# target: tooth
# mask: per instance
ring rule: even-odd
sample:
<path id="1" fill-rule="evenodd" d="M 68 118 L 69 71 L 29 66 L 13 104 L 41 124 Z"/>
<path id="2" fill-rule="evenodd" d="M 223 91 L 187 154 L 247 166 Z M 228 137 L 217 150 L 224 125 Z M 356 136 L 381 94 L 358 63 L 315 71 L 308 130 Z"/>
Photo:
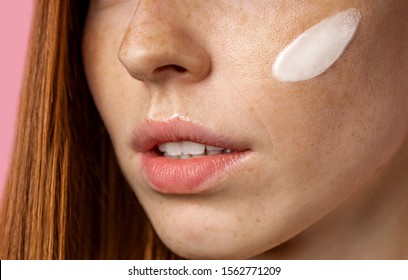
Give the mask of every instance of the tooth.
<path id="1" fill-rule="evenodd" d="M 183 154 L 179 156 L 180 159 L 184 159 L 191 158 L 191 155 L 187 154 Z"/>
<path id="2" fill-rule="evenodd" d="M 223 153 L 222 152 L 222 150 L 207 150 L 206 154 L 209 155 L 215 155 Z"/>
<path id="3" fill-rule="evenodd" d="M 177 159 L 180 157 L 178 156 L 174 156 L 170 155 L 166 152 L 164 152 L 164 156 L 169 158 L 173 158 Z"/>
<path id="4" fill-rule="evenodd" d="M 220 147 L 215 146 L 205 145 L 199 143 L 188 141 L 181 141 L 179 142 L 167 142 L 159 145 L 158 147 L 159 151 L 163 152 L 165 157 L 180 159 L 186 159 L 192 157 L 198 157 L 208 155 L 227 154 L 232 152 L 232 149 L 227 149 Z"/>
<path id="5" fill-rule="evenodd" d="M 171 156 L 178 156 L 182 154 L 182 143 L 180 142 L 167 142 L 169 143 L 165 143 L 165 152 L 166 152 Z M 159 148 L 160 150 L 160 145 Z"/>
<path id="6" fill-rule="evenodd" d="M 188 154 L 191 155 L 197 155 L 204 154 L 205 150 L 205 145 L 189 141 L 183 141 L 182 144 L 182 153 L 186 155 Z"/>
<path id="7" fill-rule="evenodd" d="M 168 151 L 167 150 L 167 143 L 162 143 L 164 144 L 160 144 L 158 147 L 159 151 L 164 152 Z"/>
<path id="8" fill-rule="evenodd" d="M 224 148 L 213 146 L 207 145 L 206 148 L 207 151 L 220 151 L 224 149 Z"/>

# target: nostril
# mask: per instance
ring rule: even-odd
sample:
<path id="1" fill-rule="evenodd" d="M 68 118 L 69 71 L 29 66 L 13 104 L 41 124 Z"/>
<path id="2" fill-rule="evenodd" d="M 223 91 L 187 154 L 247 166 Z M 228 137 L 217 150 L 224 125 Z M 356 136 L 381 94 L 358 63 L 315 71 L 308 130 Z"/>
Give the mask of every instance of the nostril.
<path id="1" fill-rule="evenodd" d="M 179 73 L 183 73 L 187 71 L 187 69 L 181 66 L 177 65 L 169 64 L 171 65 L 166 65 L 158 67 L 154 70 L 154 73 L 157 73 L 166 71 L 171 70 L 175 71 Z"/>
<path id="2" fill-rule="evenodd" d="M 176 72 L 183 73 L 187 71 L 188 70 L 183 67 L 178 65 L 172 65 L 172 66 Z"/>

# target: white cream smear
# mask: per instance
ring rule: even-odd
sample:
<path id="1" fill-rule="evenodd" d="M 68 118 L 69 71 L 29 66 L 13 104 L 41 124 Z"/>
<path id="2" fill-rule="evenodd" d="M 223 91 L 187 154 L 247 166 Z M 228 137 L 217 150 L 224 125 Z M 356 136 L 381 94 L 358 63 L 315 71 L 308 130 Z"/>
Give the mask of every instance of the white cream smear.
<path id="1" fill-rule="evenodd" d="M 334 15 L 321 21 L 303 33 L 279 53 L 273 65 L 273 76 L 278 80 L 284 82 L 297 82 L 311 79 L 323 73 L 339 58 L 352 40 L 360 23 L 361 15 L 357 9 L 352 8 Z"/>

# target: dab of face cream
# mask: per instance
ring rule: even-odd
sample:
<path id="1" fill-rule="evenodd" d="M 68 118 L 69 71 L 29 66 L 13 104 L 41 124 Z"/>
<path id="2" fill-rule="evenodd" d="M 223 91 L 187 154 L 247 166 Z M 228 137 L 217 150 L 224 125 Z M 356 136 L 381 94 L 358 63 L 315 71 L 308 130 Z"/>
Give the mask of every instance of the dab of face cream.
<path id="1" fill-rule="evenodd" d="M 273 75 L 277 80 L 285 82 L 294 82 L 308 80 L 313 78 L 323 73 L 340 57 L 353 38 L 359 25 L 361 17 L 360 12 L 356 9 L 350 9 L 334 15 L 321 21 L 307 30 L 280 52 L 275 61 L 273 67 Z"/>

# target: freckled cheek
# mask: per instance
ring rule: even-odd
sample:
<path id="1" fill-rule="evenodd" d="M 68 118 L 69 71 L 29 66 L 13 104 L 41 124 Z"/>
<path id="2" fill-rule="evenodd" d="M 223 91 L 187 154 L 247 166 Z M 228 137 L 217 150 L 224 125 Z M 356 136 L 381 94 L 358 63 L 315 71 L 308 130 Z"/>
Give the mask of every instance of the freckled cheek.
<path id="1" fill-rule="evenodd" d="M 322 147 L 326 139 L 333 139 L 333 142 L 338 142 L 339 136 L 344 137 L 354 128 L 360 127 L 364 115 L 373 113 L 369 103 L 373 101 L 373 97 L 378 98 L 380 94 L 370 74 L 374 70 L 370 67 L 372 63 L 365 58 L 366 47 L 360 38 L 356 38 L 353 47 L 334 65 L 323 75 L 303 83 L 281 83 L 276 85 L 271 102 L 276 105 L 272 117 L 277 120 L 278 131 L 285 131 L 299 140 L 303 145 L 314 144 L 318 147 Z"/>
<path id="2" fill-rule="evenodd" d="M 276 88 L 273 94 L 267 98 L 267 102 L 259 103 L 255 109 L 259 117 L 257 122 L 262 121 L 265 127 L 262 133 L 264 141 L 261 147 L 263 153 L 267 154 L 270 161 L 278 162 L 289 169 L 295 166 L 302 169 L 313 165 L 318 161 L 338 152 L 336 147 L 346 138 L 353 124 L 349 116 L 355 114 L 355 110 L 350 106 L 347 94 L 340 89 L 330 89 L 331 81 L 327 83 L 310 83 L 306 86 L 288 86 L 284 88 Z"/>

